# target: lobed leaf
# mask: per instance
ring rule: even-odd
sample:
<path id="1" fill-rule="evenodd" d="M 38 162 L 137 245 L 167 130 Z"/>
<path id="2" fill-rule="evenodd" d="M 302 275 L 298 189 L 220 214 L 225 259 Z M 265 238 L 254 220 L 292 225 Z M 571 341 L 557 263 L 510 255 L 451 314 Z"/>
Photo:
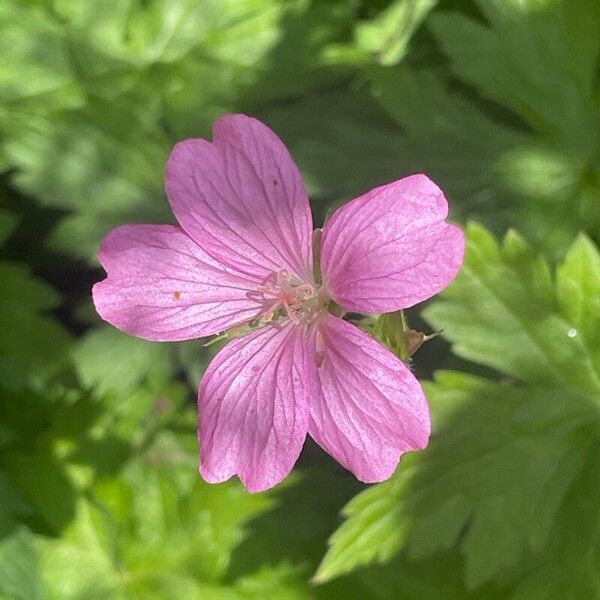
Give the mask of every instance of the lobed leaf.
<path id="1" fill-rule="evenodd" d="M 596 584 L 591 568 L 580 580 L 568 582 L 560 559 L 547 559 L 542 569 L 539 558 L 564 551 L 559 540 L 569 540 L 570 504 L 584 501 L 578 487 L 584 484 L 600 438 L 600 392 L 597 388 L 597 330 L 583 321 L 600 299 L 592 269 L 600 258 L 597 249 L 583 237 L 577 240 L 559 269 L 556 284 L 546 263 L 518 236 L 510 232 L 501 247 L 483 227 L 472 225 L 468 231 L 468 249 L 464 270 L 438 301 L 425 309 L 425 317 L 436 326 L 443 327 L 459 355 L 494 368 L 505 374 L 499 381 L 458 372 L 440 372 L 426 388 L 434 420 L 434 435 L 427 450 L 406 459 L 392 479 L 360 493 L 343 509 L 347 519 L 331 538 L 329 549 L 315 577 L 324 582 L 363 565 L 387 561 L 398 555 L 419 563 L 438 553 L 458 549 L 463 556 L 465 589 L 476 590 L 490 583 L 521 599 L 522 590 L 536 590 L 538 575 L 544 568 L 563 594 L 590 599 Z M 595 556 L 596 537 L 587 535 L 584 548 L 573 546 L 568 552 L 573 556 Z M 585 519 L 594 524 L 600 517 L 590 506 Z"/>

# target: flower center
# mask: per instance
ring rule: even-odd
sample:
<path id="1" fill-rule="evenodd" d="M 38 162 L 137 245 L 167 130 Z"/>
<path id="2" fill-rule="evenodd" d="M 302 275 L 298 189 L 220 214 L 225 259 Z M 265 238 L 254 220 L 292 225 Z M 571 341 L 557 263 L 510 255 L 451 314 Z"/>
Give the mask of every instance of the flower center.
<path id="1" fill-rule="evenodd" d="M 272 283 L 267 283 L 256 288 L 265 307 L 260 317 L 260 321 L 267 322 L 285 315 L 296 323 L 312 321 L 324 305 L 324 301 L 316 284 L 297 281 L 286 269 L 279 269 L 272 277 Z"/>

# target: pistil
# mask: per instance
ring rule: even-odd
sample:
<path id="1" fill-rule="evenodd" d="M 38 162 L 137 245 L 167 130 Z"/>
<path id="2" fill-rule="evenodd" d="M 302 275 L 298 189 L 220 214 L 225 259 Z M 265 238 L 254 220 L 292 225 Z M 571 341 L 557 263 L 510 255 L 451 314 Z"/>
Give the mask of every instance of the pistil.
<path id="1" fill-rule="evenodd" d="M 275 275 L 275 283 L 263 285 L 257 288 L 265 303 L 265 309 L 261 317 L 261 321 L 266 322 L 271 321 L 277 312 L 283 309 L 285 313 L 294 323 L 298 324 L 303 320 L 307 320 L 314 311 L 313 301 L 317 296 L 318 291 L 314 284 L 296 281 L 286 269 L 279 269 Z"/>

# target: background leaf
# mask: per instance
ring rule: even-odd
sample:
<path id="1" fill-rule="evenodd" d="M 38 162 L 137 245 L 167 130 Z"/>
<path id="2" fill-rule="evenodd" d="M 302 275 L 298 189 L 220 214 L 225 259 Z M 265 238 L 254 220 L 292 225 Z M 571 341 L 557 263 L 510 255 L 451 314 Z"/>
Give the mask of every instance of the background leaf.
<path id="1" fill-rule="evenodd" d="M 490 581 L 503 586 L 507 580 L 515 583 L 516 598 L 529 586 L 526 571 L 535 571 L 541 554 L 556 552 L 554 544 L 565 554 L 560 561 L 544 563 L 551 580 L 560 581 L 563 593 L 575 593 L 576 585 L 590 595 L 596 584 L 591 571 L 569 584 L 558 565 L 575 562 L 579 552 L 595 553 L 596 536 L 586 536 L 586 551 L 567 545 L 572 532 L 561 528 L 573 497 L 580 498 L 579 486 L 588 480 L 586 463 L 594 462 L 600 431 L 600 394 L 596 387 L 596 345 L 588 346 L 581 332 L 572 328 L 582 320 L 569 322 L 564 319 L 586 313 L 600 300 L 593 272 L 590 283 L 580 275 L 599 259 L 598 250 L 585 238 L 578 238 L 558 272 L 558 283 L 554 285 L 549 268 L 515 233 L 509 233 L 501 247 L 482 227 L 473 225 L 469 228 L 467 257 L 461 274 L 439 300 L 426 309 L 425 316 L 435 327 L 443 323 L 449 339 L 459 341 L 452 348 L 460 355 L 504 372 L 503 378 L 485 378 L 458 372 L 440 372 L 426 390 L 433 409 L 435 435 L 426 451 L 407 459 L 393 478 L 356 496 L 344 509 L 347 520 L 330 538 L 330 548 L 317 572 L 317 580 L 326 581 L 367 563 L 386 561 L 400 552 L 417 561 L 457 545 L 463 555 L 465 584 L 471 591 Z M 566 297 L 563 286 L 568 285 L 575 292 Z M 588 513 L 588 525 L 599 517 Z"/>

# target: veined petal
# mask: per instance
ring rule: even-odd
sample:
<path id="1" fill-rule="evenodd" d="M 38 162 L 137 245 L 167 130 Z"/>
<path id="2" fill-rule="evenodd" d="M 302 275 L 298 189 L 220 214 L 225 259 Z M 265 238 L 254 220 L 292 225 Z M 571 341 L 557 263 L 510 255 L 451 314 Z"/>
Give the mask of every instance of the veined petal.
<path id="1" fill-rule="evenodd" d="M 429 409 L 420 384 L 402 361 L 355 326 L 329 314 L 321 323 L 317 340 L 318 370 L 321 392 L 311 403 L 309 433 L 314 440 L 361 481 L 368 482 L 382 481 L 390 477 L 404 452 L 421 449 L 427 445 L 430 432 Z"/>
<path id="2" fill-rule="evenodd" d="M 277 484 L 290 472 L 302 449 L 308 426 L 308 404 L 316 386 L 314 348 L 314 333 L 289 321 L 281 325 L 270 325 L 245 337 L 232 341 L 215 357 L 207 369 L 200 386 L 198 403 L 199 407 L 200 472 L 204 479 L 213 483 L 225 481 L 237 473 L 247 489 L 252 492 L 263 491 Z"/>
<path id="3" fill-rule="evenodd" d="M 339 208 L 323 228 L 321 251 L 321 266 L 328 291 L 333 299 L 345 310 L 365 313 L 388 312 L 410 307 L 431 297 L 447 286 L 457 274 L 463 262 L 464 248 L 464 236 L 458 227 L 446 223 L 448 205 L 442 191 L 424 175 L 413 175 L 373 190 Z"/>
<path id="4" fill-rule="evenodd" d="M 285 268 L 303 281 L 312 273 L 311 237 L 312 233 L 312 219 L 307 195 L 299 172 L 283 143 L 270 129 L 260 122 L 244 115 L 228 115 L 218 120 L 214 126 L 212 143 L 202 139 L 190 139 L 177 144 L 169 159 L 166 170 L 166 190 L 174 213 L 182 227 L 209 254 L 232 269 L 264 280 L 272 273 Z"/>
<path id="5" fill-rule="evenodd" d="M 119 227 L 109 233 L 103 241 L 98 256 L 108 275 L 106 279 L 93 286 L 94 304 L 101 317 L 123 331 L 146 339 L 158 341 L 176 341 L 211 335 L 254 318 L 260 310 L 260 305 L 248 296 L 249 290 L 255 289 L 257 282 L 239 274 L 230 272 L 208 255 L 180 228 L 169 225 L 131 225 Z"/>

